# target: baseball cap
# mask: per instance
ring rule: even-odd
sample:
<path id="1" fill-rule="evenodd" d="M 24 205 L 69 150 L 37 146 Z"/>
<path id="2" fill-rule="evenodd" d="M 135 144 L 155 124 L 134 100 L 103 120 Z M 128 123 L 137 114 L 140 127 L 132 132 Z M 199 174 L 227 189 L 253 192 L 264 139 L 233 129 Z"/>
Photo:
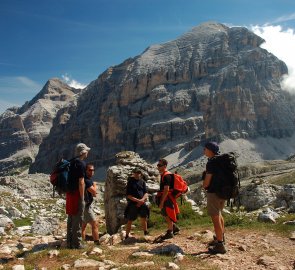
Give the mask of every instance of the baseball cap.
<path id="1" fill-rule="evenodd" d="M 77 155 L 81 155 L 89 151 L 90 151 L 91 147 L 90 149 L 86 144 L 82 143 L 78 143 L 80 144 L 77 144 L 75 150 Z"/>
<path id="2" fill-rule="evenodd" d="M 217 143 L 215 142 L 207 142 L 204 147 L 211 151 L 215 154 L 218 154 L 219 152 L 219 147 Z"/>

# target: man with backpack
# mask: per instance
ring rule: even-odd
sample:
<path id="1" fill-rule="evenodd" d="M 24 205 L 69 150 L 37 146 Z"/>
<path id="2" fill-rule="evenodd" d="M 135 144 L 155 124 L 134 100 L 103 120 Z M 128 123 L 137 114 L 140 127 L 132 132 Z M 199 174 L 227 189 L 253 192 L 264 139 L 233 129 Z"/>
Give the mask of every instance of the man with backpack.
<path id="1" fill-rule="evenodd" d="M 84 241 L 86 237 L 86 229 L 88 222 L 91 226 L 92 230 L 92 234 L 93 240 L 95 244 L 99 245 L 98 223 L 97 223 L 94 211 L 92 210 L 93 197 L 96 197 L 97 193 L 97 188 L 96 184 L 91 178 L 93 177 L 95 169 L 94 170 L 94 165 L 90 163 L 89 162 L 86 166 L 86 176 L 84 180 L 85 182 L 85 202 L 84 217 L 82 227 L 82 237 Z"/>
<path id="2" fill-rule="evenodd" d="M 214 226 L 215 235 L 214 240 L 210 243 L 209 252 L 215 254 L 219 253 L 223 254 L 226 253 L 226 249 L 224 245 L 224 220 L 222 215 L 222 211 L 225 205 L 226 200 L 221 198 L 216 194 L 217 190 L 218 182 L 218 175 L 221 173 L 220 168 L 218 161 L 215 157 L 219 154 L 219 145 L 215 142 L 206 142 L 204 149 L 204 155 L 208 157 L 208 161 L 206 165 L 206 170 L 204 176 L 203 183 L 203 187 L 207 192 L 207 208 L 208 214 L 211 218 Z"/>
<path id="3" fill-rule="evenodd" d="M 86 172 L 86 166 L 85 159 L 87 158 L 90 148 L 83 143 L 76 144 L 75 153 L 76 157 L 73 161 L 72 159 L 69 169 L 67 188 L 66 197 L 66 213 L 68 214 L 67 225 L 67 247 L 73 249 L 81 249 L 85 247 L 82 243 L 82 224 L 85 204 L 84 199 L 85 184 L 84 180 Z"/>
<path id="4" fill-rule="evenodd" d="M 159 202 L 159 207 L 161 210 L 161 214 L 165 217 L 167 224 L 167 230 L 166 234 L 161 237 L 161 240 L 169 239 L 174 237 L 174 234 L 178 234 L 179 230 L 175 223 L 177 222 L 177 215 L 180 213 L 178 205 L 175 197 L 172 193 L 174 186 L 174 179 L 173 175 L 167 169 L 168 163 L 166 159 L 160 159 L 157 164 L 157 168 L 161 176 L 160 189 L 157 195 Z"/>
<path id="5" fill-rule="evenodd" d="M 149 209 L 146 203 L 147 199 L 148 201 L 148 196 L 146 184 L 142 177 L 143 176 L 141 171 L 138 167 L 132 170 L 132 177 L 128 178 L 126 193 L 128 203 L 126 207 L 124 215 L 127 220 L 126 230 L 126 234 L 125 239 L 127 239 L 131 230 L 131 226 L 133 221 L 137 219 L 138 215 L 141 217 L 141 223 L 144 235 L 148 235 L 147 226 L 147 219 L 149 215 Z"/>

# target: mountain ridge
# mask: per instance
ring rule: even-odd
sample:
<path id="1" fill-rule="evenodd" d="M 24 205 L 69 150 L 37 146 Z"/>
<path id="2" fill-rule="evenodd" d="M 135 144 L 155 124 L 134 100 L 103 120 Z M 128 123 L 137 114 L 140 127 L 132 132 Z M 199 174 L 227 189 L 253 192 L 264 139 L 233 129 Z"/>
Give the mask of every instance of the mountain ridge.
<path id="1" fill-rule="evenodd" d="M 225 139 L 252 138 L 263 136 L 281 137 L 292 136 L 295 128 L 294 117 L 294 97 L 281 89 L 280 82 L 282 76 L 288 72 L 286 65 L 274 55 L 259 47 L 265 40 L 243 27 L 228 27 L 222 24 L 209 22 L 199 25 L 175 40 L 149 46 L 141 55 L 127 59 L 120 64 L 109 68 L 87 86 L 77 100 L 77 104 L 69 107 L 65 106 L 53 121 L 53 125 L 48 136 L 43 139 L 34 163 L 30 166 L 30 172 L 48 172 L 52 166 L 61 156 L 69 158 L 74 155 L 73 150 L 76 143 L 83 141 L 92 148 L 89 157 L 98 168 L 108 166 L 117 152 L 128 150 L 137 152 L 149 161 L 181 151 L 187 156 L 194 149 L 201 148 L 202 142 L 211 138 L 220 141 Z"/>

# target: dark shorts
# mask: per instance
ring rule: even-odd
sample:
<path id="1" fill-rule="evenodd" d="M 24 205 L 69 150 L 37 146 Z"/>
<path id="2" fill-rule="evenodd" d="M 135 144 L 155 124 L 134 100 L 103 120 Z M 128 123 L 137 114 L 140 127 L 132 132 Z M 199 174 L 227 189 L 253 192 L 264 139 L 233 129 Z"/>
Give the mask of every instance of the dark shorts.
<path id="1" fill-rule="evenodd" d="M 139 215 L 142 218 L 147 218 L 149 215 L 149 209 L 147 205 L 145 204 L 144 204 L 139 207 L 138 208 L 135 204 L 129 203 L 126 208 L 125 213 L 125 218 L 128 220 L 132 220 L 132 221 L 136 220 Z"/>

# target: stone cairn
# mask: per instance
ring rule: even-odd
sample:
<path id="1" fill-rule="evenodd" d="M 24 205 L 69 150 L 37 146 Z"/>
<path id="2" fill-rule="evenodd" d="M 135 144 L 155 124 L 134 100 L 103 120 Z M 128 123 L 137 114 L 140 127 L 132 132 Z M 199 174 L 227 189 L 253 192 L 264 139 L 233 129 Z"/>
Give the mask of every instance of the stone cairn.
<path id="1" fill-rule="evenodd" d="M 137 153 L 129 151 L 124 151 L 116 154 L 116 165 L 109 167 L 105 184 L 104 202 L 105 208 L 106 229 L 109 234 L 117 233 L 118 229 L 127 222 L 124 218 L 124 211 L 127 204 L 126 195 L 126 191 L 127 181 L 128 177 L 132 174 L 132 170 L 136 167 L 141 169 L 145 180 L 147 185 L 148 193 L 151 195 L 159 189 L 159 174 L 155 166 L 153 166 L 141 158 Z"/>

